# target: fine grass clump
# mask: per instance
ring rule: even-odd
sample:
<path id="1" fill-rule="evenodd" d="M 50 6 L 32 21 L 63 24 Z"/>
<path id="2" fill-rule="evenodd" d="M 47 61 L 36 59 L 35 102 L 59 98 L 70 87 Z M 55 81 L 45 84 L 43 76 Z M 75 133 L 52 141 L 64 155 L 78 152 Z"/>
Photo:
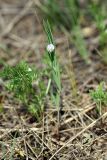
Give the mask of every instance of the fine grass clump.
<path id="1" fill-rule="evenodd" d="M 86 45 L 82 32 L 81 27 L 78 25 L 80 24 L 76 25 L 73 29 L 73 35 L 74 35 L 72 39 L 73 43 L 74 44 L 76 48 L 78 53 L 79 53 L 81 57 L 86 63 L 87 64 L 91 63 L 90 62 L 89 56 L 89 52 Z"/>
<path id="2" fill-rule="evenodd" d="M 101 82 L 97 88 L 96 90 L 90 91 L 90 95 L 94 102 L 96 102 L 97 107 L 97 111 L 101 116 L 102 110 L 103 105 L 107 105 L 107 91 L 105 89 L 104 83 L 105 84 L 104 82 Z"/>
<path id="3" fill-rule="evenodd" d="M 67 29 L 71 30 L 72 26 L 76 23 L 78 19 L 80 14 L 79 11 L 79 5 L 77 0 L 65 0 L 61 1 L 53 0 L 45 0 L 47 1 L 40 2 L 39 8 L 42 14 L 44 19 L 48 19 L 52 26 L 56 26 L 60 28 L 60 29 L 64 27 L 66 29 Z"/>
<path id="4" fill-rule="evenodd" d="M 106 22 L 107 16 L 106 12 L 107 6 L 107 1 L 92 1 L 90 4 L 89 2 L 88 9 L 89 14 L 88 12 L 89 16 L 90 14 L 91 23 L 95 25 L 96 27 L 96 29 L 98 33 L 98 40 L 99 52 L 103 61 L 103 62 L 107 64 L 107 41 L 106 43 L 107 35 L 107 20 Z"/>
<path id="5" fill-rule="evenodd" d="M 107 2 L 102 3 L 98 2 L 98 3 L 93 2 L 93 4 L 92 2 L 90 6 L 89 4 L 89 9 L 92 16 L 93 21 L 94 19 L 94 23 L 95 23 L 97 28 L 99 32 L 99 36 L 100 46 L 103 47 L 105 45 L 107 37 L 107 32 L 105 20 L 106 20 L 107 16 L 106 14 Z"/>

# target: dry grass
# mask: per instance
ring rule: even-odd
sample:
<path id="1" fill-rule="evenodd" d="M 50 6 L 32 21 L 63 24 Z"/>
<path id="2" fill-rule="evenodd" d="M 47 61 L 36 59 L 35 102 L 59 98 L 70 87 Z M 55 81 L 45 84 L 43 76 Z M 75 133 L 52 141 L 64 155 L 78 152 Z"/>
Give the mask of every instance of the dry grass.
<path id="1" fill-rule="evenodd" d="M 60 130 L 58 135 L 57 132 L 57 110 L 48 103 L 46 110 L 45 108 L 44 116 L 41 122 L 37 123 L 34 117 L 33 117 L 27 112 L 25 108 L 15 101 L 11 95 L 4 90 L 4 83 L 0 78 L 0 89 L 1 93 L 0 98 L 0 108 L 2 111 L 0 114 L 0 160 L 9 160 L 13 159 L 20 160 L 46 160 L 44 159 L 51 160 L 107 160 L 107 113 L 105 108 L 101 117 L 98 117 L 96 110 L 96 105 L 91 100 L 89 94 L 89 89 L 94 89 L 101 80 L 107 81 L 106 75 L 107 71 L 107 66 L 103 64 L 100 57 L 95 50 L 98 46 L 98 36 L 96 32 L 95 26 L 90 26 L 91 37 L 86 30 L 88 28 L 83 28 L 84 36 L 88 36 L 87 41 L 86 39 L 87 46 L 91 53 L 91 64 L 85 64 L 77 54 L 74 47 L 68 47 L 67 38 L 68 40 L 68 35 L 60 33 L 55 33 L 56 41 L 61 65 L 63 70 L 62 79 L 63 88 L 62 91 L 62 105 L 60 125 Z M 35 0 L 26 0 L 22 1 L 16 0 L 1 0 L 0 3 L 0 59 L 11 65 L 14 65 L 22 59 L 27 61 L 32 64 L 42 67 L 39 62 L 40 62 L 44 52 L 45 44 L 46 44 L 41 22 L 41 17 L 35 7 Z M 68 56 L 69 50 L 72 55 L 72 62 L 70 61 Z M 75 93 L 75 87 L 78 92 L 77 96 Z M 97 54 L 93 55 L 93 50 Z M 0 67 L 2 70 L 2 64 Z M 74 86 L 74 92 L 72 91 Z M 95 32 L 96 38 L 94 35 Z"/>

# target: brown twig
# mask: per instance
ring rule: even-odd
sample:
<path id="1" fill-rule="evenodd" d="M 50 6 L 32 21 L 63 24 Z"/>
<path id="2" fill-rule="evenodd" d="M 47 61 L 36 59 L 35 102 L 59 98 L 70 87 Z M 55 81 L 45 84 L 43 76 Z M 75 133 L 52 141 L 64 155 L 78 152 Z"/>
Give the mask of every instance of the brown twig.
<path id="1" fill-rule="evenodd" d="M 92 105 L 88 107 L 81 112 L 80 115 L 83 115 L 90 111 L 96 107 L 94 102 L 93 104 L 90 104 Z M 61 125 L 67 124 L 68 123 L 76 119 L 77 117 L 78 119 L 78 115 L 75 116 L 70 118 L 69 118 L 62 123 Z"/>

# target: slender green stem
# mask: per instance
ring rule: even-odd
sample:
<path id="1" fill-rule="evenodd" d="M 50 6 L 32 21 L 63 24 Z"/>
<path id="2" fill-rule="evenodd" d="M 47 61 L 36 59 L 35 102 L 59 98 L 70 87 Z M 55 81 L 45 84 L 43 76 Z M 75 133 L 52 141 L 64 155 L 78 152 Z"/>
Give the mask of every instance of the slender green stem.
<path id="1" fill-rule="evenodd" d="M 51 84 L 51 79 L 49 79 L 48 84 L 46 91 L 46 96 L 48 94 Z"/>

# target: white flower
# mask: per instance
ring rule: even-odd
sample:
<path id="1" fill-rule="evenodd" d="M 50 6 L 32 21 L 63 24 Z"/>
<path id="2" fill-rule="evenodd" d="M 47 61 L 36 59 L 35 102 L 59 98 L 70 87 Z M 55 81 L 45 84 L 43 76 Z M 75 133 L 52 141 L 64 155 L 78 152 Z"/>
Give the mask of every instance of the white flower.
<path id="1" fill-rule="evenodd" d="M 48 44 L 47 47 L 47 51 L 51 53 L 55 50 L 55 46 L 52 44 Z"/>
<path id="2" fill-rule="evenodd" d="M 30 68 L 28 68 L 28 72 L 31 72 L 33 70 Z"/>

